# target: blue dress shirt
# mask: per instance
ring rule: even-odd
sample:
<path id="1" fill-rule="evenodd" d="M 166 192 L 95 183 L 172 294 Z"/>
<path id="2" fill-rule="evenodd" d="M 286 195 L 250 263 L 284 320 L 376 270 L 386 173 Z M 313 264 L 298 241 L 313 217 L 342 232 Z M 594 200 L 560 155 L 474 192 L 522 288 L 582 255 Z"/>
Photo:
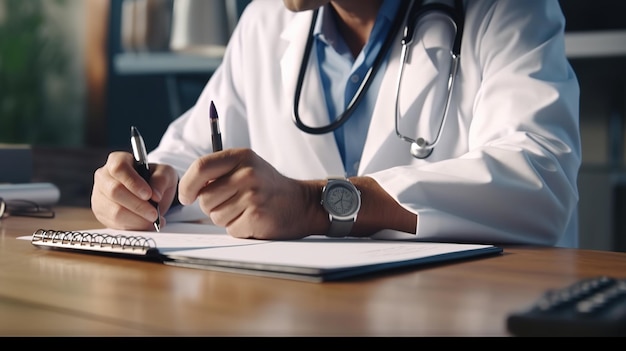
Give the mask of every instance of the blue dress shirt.
<path id="1" fill-rule="evenodd" d="M 401 2 L 394 0 L 385 0 L 382 4 L 368 41 L 358 56 L 354 58 L 343 38 L 339 35 L 329 5 L 322 7 L 314 29 L 315 42 L 323 87 L 329 115 L 337 117 L 345 111 L 349 103 L 353 98 L 367 71 L 371 67 L 389 32 Z M 361 157 L 373 110 L 382 78 L 382 74 L 375 74 L 372 83 L 349 120 L 334 132 L 335 138 L 343 161 L 346 177 L 357 175 Z M 386 66 L 386 59 L 380 67 L 379 71 L 383 72 Z"/>

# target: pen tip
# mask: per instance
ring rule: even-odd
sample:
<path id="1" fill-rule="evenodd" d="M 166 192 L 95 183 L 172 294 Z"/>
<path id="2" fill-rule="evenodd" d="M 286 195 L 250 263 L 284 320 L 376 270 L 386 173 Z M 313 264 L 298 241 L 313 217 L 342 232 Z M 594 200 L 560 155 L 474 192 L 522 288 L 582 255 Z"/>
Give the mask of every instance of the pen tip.
<path id="1" fill-rule="evenodd" d="M 211 99 L 210 108 L 210 118 L 217 118 L 218 115 L 217 112 L 216 108 L 213 101 Z"/>

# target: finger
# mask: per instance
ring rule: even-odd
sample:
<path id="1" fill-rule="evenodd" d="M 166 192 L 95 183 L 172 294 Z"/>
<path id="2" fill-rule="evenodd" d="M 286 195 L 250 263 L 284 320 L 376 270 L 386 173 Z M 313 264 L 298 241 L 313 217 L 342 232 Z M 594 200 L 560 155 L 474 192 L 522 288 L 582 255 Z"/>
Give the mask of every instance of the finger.
<path id="1" fill-rule="evenodd" d="M 135 169 L 134 165 L 135 165 L 133 156 L 129 153 L 120 151 L 110 153 L 104 168 L 111 178 L 120 183 L 136 196 L 144 200 L 149 200 L 152 196 L 152 190 L 150 186 L 139 174 Z"/>
<path id="2" fill-rule="evenodd" d="M 241 200 L 239 190 L 236 184 L 231 184 L 231 178 L 221 178 L 212 182 L 200 191 L 198 198 L 199 205 L 203 213 L 210 217 L 216 225 L 227 226 L 245 207 Z"/>
<path id="3" fill-rule="evenodd" d="M 194 202 L 200 191 L 212 181 L 232 172 L 240 163 L 241 158 L 237 153 L 238 151 L 234 149 L 229 149 L 224 151 L 203 156 L 194 161 L 185 173 L 181 178 L 179 184 L 179 201 L 184 205 L 188 205 Z"/>
<path id="4" fill-rule="evenodd" d="M 171 204 L 176 194 L 176 190 L 178 182 L 178 175 L 174 168 L 168 165 L 156 164 L 151 164 L 151 168 L 153 172 L 149 182 L 152 189 L 152 197 L 151 199 L 159 203 L 163 212 L 166 212 Z"/>
<path id="5" fill-rule="evenodd" d="M 148 220 L 153 221 L 157 218 L 157 210 L 147 200 L 150 196 L 145 199 L 138 197 L 137 192 L 132 192 L 132 186 L 144 186 L 148 188 L 148 195 L 151 195 L 150 186 L 137 174 L 132 166 L 133 159 L 126 153 L 118 153 L 111 156 L 103 168 L 99 169 L 95 172 L 94 179 L 95 188 L 104 198 L 98 203 L 118 205 L 131 212 Z M 113 205 L 109 211 L 117 211 L 122 212 Z M 111 214 L 116 217 L 120 215 L 116 213 Z"/>
<path id="6" fill-rule="evenodd" d="M 142 216 L 128 209 L 121 204 L 110 199 L 96 188 L 95 187 L 92 196 L 92 210 L 98 220 L 108 228 L 119 229 L 149 229 L 153 227 L 153 221 Z"/>

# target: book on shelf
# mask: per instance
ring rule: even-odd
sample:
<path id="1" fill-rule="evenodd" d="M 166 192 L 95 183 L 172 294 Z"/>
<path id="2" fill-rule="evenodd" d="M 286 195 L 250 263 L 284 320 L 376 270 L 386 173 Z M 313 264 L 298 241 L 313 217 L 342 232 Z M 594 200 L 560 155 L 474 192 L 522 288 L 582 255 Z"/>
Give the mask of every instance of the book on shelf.
<path id="1" fill-rule="evenodd" d="M 114 230 L 106 228 L 83 231 L 63 231 L 39 229 L 30 236 L 19 237 L 30 241 L 37 247 L 153 260 L 167 265 L 317 282 L 340 280 L 362 275 L 405 267 L 414 267 L 500 254 L 504 251 L 496 245 L 427 242 L 406 240 L 378 240 L 370 238 L 330 238 L 323 236 L 311 236 L 297 240 L 279 241 L 235 238 L 226 233 L 224 229 L 210 224 L 188 223 L 170 223 L 160 232 Z"/>

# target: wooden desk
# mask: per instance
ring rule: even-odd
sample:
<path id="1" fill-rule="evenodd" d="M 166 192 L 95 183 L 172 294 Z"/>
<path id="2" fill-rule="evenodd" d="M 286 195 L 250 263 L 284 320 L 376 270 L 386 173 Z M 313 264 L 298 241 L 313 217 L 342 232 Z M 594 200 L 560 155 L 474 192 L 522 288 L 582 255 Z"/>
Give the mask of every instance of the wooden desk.
<path id="1" fill-rule="evenodd" d="M 505 320 L 509 313 L 526 307 L 546 289 L 560 287 L 581 278 L 599 275 L 626 277 L 626 253 L 552 248 L 505 247 L 504 255 L 449 264 L 390 272 L 342 282 L 310 283 L 174 267 L 155 263 L 36 248 L 27 241 L 14 239 L 40 228 L 71 230 L 101 228 L 88 208 L 59 207 L 56 219 L 38 219 L 11 217 L 0 220 L 0 335 L 25 336 L 175 336 L 179 335 L 204 336 L 508 336 Z"/>

